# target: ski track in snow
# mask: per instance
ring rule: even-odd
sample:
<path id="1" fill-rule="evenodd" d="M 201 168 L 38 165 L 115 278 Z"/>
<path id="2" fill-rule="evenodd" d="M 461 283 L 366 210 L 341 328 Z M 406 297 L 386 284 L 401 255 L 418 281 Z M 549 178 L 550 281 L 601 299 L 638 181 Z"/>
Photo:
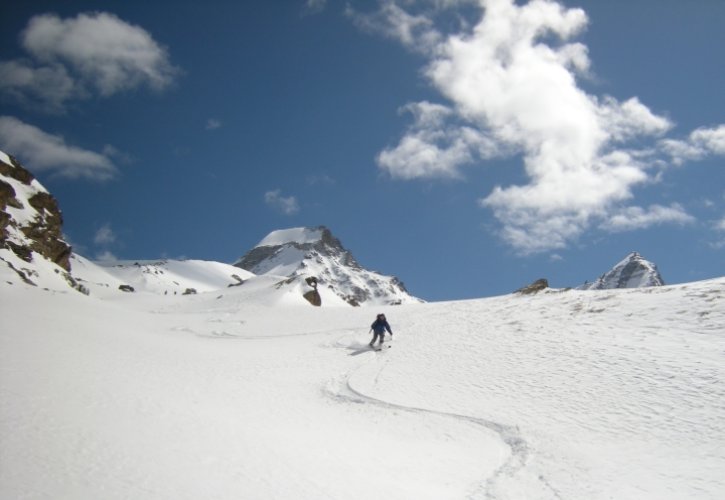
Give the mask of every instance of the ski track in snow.
<path id="1" fill-rule="evenodd" d="M 497 481 L 500 476 L 514 477 L 518 471 L 524 467 L 527 461 L 528 449 L 526 442 L 521 436 L 517 428 L 480 418 L 426 408 L 402 405 L 376 398 L 356 390 L 351 384 L 350 378 L 359 369 L 355 367 L 353 371 L 328 383 L 323 392 L 328 397 L 333 399 L 356 404 L 362 403 L 376 405 L 386 409 L 407 411 L 416 414 L 431 414 L 455 419 L 473 423 L 493 432 L 510 448 L 510 454 L 503 464 L 495 470 L 491 476 L 483 479 L 482 485 L 474 490 L 468 497 L 477 499 L 482 494 L 491 499 L 496 498 L 495 489 Z M 554 493 L 556 498 L 560 498 L 553 488 L 540 478 Z M 382 372 L 383 367 L 378 371 Z"/>

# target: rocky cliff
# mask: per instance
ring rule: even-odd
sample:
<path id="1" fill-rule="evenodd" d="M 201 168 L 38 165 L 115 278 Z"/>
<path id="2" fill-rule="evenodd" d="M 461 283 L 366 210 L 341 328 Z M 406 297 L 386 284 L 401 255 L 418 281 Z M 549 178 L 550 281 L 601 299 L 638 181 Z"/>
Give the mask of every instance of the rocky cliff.
<path id="1" fill-rule="evenodd" d="M 58 266 L 50 272 L 60 277 L 75 289 L 81 289 L 70 275 L 71 247 L 63 240 L 62 231 L 63 218 L 56 199 L 37 181 L 31 173 L 10 156 L 0 150 L 0 261 L 18 277 L 28 284 L 36 284 L 34 279 L 40 276 L 41 268 L 46 270 Z"/>

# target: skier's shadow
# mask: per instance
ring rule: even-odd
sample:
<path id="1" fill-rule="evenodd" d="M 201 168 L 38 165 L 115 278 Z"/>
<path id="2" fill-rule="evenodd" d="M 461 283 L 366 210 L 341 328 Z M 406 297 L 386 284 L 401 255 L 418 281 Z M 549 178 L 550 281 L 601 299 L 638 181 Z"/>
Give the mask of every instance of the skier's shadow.
<path id="1" fill-rule="evenodd" d="M 372 352 L 379 351 L 392 347 L 392 345 L 390 344 L 386 344 L 383 346 L 378 346 L 374 348 L 367 346 L 355 350 L 348 355 L 351 356 L 356 356 L 362 354 L 366 352 Z M 355 349 L 351 347 L 350 349 Z"/>
<path id="2" fill-rule="evenodd" d="M 375 349 L 367 345 L 364 346 L 350 347 L 347 348 L 350 349 L 356 349 L 347 355 L 349 356 L 358 356 L 367 352 L 375 352 Z"/>
<path id="3" fill-rule="evenodd" d="M 375 351 L 371 348 L 367 346 L 363 348 L 361 348 L 350 353 L 349 352 L 349 356 L 356 356 L 362 354 L 366 352 L 371 352 Z"/>

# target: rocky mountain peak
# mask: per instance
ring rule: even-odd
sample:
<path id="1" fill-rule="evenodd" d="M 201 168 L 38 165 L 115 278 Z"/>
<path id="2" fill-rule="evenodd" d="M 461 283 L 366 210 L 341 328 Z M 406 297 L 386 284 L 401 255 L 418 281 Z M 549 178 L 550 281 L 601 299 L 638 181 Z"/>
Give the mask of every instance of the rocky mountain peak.
<path id="1" fill-rule="evenodd" d="M 287 278 L 287 284 L 315 277 L 320 287 L 326 287 L 332 290 L 339 296 L 352 305 L 373 304 L 399 304 L 421 301 L 409 295 L 402 282 L 394 277 L 381 275 L 363 268 L 352 255 L 332 233 L 326 226 L 293 228 L 273 231 L 260 241 L 256 246 L 237 261 L 234 265 L 258 275 L 276 275 Z"/>
<path id="2" fill-rule="evenodd" d="M 583 290 L 613 289 L 618 288 L 632 288 L 658 286 L 663 286 L 664 282 L 655 264 L 645 259 L 637 252 L 633 252 L 629 254 L 609 271 L 591 283 L 587 283 L 577 288 Z"/>

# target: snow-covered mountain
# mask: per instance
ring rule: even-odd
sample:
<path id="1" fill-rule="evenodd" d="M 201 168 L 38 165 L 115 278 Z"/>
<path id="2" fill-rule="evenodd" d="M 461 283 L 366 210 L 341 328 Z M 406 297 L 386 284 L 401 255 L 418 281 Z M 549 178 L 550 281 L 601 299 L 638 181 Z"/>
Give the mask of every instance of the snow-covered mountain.
<path id="1" fill-rule="evenodd" d="M 320 288 L 330 290 L 351 305 L 396 305 L 410 303 L 418 303 L 423 301 L 410 295 L 399 278 L 383 275 L 363 268 L 327 227 L 320 226 L 313 228 L 294 228 L 274 231 L 261 240 L 256 246 L 237 261 L 234 265 L 258 275 L 273 275 L 285 277 L 288 284 L 298 284 L 308 278 L 312 277 L 316 278 Z"/>
<path id="2" fill-rule="evenodd" d="M 663 286 L 664 282 L 655 264 L 645 259 L 638 252 L 632 252 L 610 270 L 591 283 L 586 283 L 577 288 L 581 290 L 595 290 Z"/>

